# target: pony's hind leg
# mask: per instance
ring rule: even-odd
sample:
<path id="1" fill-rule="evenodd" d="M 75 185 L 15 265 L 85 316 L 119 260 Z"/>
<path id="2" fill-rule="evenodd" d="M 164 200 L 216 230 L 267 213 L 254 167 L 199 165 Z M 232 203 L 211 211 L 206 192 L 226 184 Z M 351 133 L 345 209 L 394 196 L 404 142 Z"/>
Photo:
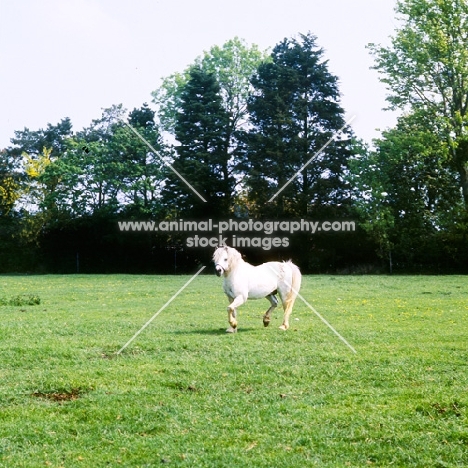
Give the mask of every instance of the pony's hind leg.
<path id="1" fill-rule="evenodd" d="M 282 330 L 287 330 L 289 327 L 289 320 L 292 310 L 294 302 L 294 298 L 292 301 L 287 301 L 283 304 L 284 310 L 283 324 L 279 327 Z"/>
<path id="2" fill-rule="evenodd" d="M 284 311 L 283 323 L 282 324 L 279 328 L 282 330 L 287 330 L 289 327 L 289 319 L 297 296 L 297 292 L 293 290 L 291 290 L 286 296 L 284 299 L 282 298 L 283 307 Z"/>
<path id="3" fill-rule="evenodd" d="M 270 324 L 272 311 L 276 308 L 278 304 L 278 300 L 274 294 L 271 294 L 265 297 L 268 299 L 271 305 L 264 315 L 263 318 L 263 323 L 266 328 L 269 324 Z"/>

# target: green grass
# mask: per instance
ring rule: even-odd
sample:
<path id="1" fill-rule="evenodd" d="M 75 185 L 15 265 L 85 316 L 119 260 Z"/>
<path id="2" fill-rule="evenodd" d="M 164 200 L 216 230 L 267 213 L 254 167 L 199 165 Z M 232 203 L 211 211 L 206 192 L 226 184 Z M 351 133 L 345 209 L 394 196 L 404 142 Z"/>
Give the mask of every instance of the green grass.
<path id="1" fill-rule="evenodd" d="M 15 306 L 8 303 L 0 306 L 0 467 L 142 467 L 165 466 L 198 467 L 441 467 L 468 466 L 468 325 L 468 290 L 466 277 L 305 276 L 301 293 L 358 351 L 354 354 L 298 299 L 289 331 L 280 332 L 281 314 L 278 308 L 269 328 L 264 329 L 261 318 L 268 301 L 250 301 L 240 309 L 239 334 L 226 334 L 226 303 L 219 278 L 202 275 L 189 285 L 119 357 L 114 355 L 190 277 L 146 276 L 77 276 L 0 276 L 0 297 L 40 297 L 40 304 Z"/>

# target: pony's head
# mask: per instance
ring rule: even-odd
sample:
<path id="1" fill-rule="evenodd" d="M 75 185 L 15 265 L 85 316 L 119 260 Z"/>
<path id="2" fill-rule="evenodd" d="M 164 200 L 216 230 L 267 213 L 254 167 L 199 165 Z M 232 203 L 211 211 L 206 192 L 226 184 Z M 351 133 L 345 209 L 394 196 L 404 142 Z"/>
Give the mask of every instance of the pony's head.
<path id="1" fill-rule="evenodd" d="M 213 255 L 213 259 L 217 276 L 221 276 L 229 272 L 238 261 L 242 258 L 240 253 L 236 249 L 226 246 L 217 248 Z"/>

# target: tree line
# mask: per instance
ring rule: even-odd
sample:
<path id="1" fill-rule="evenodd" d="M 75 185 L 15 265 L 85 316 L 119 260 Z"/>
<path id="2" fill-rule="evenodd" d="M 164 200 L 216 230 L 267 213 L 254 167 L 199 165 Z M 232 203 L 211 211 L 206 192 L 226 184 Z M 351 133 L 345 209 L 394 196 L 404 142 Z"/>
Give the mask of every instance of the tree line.
<path id="1" fill-rule="evenodd" d="M 329 71 L 324 51 L 318 46 L 317 38 L 311 33 L 281 40 L 268 54 L 238 38 L 211 48 L 183 71 L 167 77 L 152 95 L 152 108 L 147 103 L 128 112 L 119 104 L 107 109 L 85 129 L 75 132 L 68 117 L 43 129 L 16 131 L 10 146 L 1 151 L 0 180 L 0 268 L 3 272 L 20 271 L 67 272 L 190 272 L 197 262 L 208 262 L 211 250 L 188 248 L 181 233 L 119 232 L 118 220 L 234 219 L 312 219 L 318 221 L 354 220 L 359 228 L 354 233 L 299 233 L 292 238 L 288 248 L 267 252 L 255 248 L 247 252 L 250 261 L 293 257 L 305 272 L 374 272 L 379 271 L 464 272 L 468 265 L 468 136 L 467 127 L 468 95 L 468 13 L 465 1 L 407 0 L 398 2 L 397 11 L 403 18 L 389 48 L 369 44 L 382 80 L 388 85 L 390 105 L 405 111 L 395 128 L 387 130 L 370 148 L 359 139 L 345 120 L 345 110 L 341 107 L 338 79 Z"/>

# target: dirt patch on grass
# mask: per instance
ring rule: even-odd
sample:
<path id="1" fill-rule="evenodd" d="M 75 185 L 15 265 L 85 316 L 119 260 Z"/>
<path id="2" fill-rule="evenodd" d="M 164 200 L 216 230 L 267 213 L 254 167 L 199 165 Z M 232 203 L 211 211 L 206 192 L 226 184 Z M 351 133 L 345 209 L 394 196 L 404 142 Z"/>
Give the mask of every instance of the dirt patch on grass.
<path id="1" fill-rule="evenodd" d="M 464 412 L 464 405 L 457 401 L 452 402 L 443 404 L 439 402 L 425 405 L 424 407 L 421 406 L 417 407 L 417 411 L 420 413 L 430 417 L 431 419 L 435 419 L 437 417 L 445 418 L 450 417 L 462 417 Z"/>
<path id="2" fill-rule="evenodd" d="M 44 391 L 46 392 L 39 391 L 33 392 L 32 395 L 34 397 L 47 400 L 61 403 L 62 402 L 71 401 L 76 400 L 81 397 L 83 393 L 85 393 L 83 389 L 77 388 L 73 388 L 69 390 L 53 391 Z"/>

